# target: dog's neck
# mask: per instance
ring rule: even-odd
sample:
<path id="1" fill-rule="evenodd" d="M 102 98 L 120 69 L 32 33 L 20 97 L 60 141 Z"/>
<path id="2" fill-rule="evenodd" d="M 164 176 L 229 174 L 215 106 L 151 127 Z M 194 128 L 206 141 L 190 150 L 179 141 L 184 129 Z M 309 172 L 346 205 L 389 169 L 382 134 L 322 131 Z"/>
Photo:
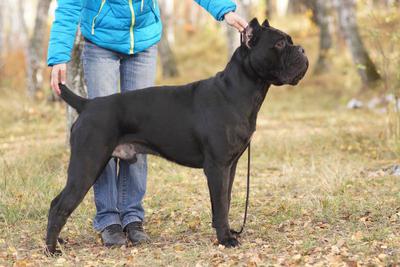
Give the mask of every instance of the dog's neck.
<path id="1" fill-rule="evenodd" d="M 226 88 L 226 95 L 232 95 L 232 101 L 239 100 L 241 103 L 234 103 L 235 107 L 240 108 L 250 117 L 255 117 L 258 112 L 271 84 L 261 78 L 259 74 L 255 72 L 254 68 L 251 65 L 248 48 L 242 46 L 237 48 L 228 64 L 224 70 L 218 74 L 216 78 L 221 82 L 226 84 L 221 88 Z M 240 97 L 235 97 L 236 95 L 240 95 Z"/>
<path id="2" fill-rule="evenodd" d="M 244 80 L 247 85 L 246 87 L 247 91 L 256 90 L 268 90 L 271 84 L 264 78 L 259 74 L 253 66 L 250 56 L 249 50 L 243 45 L 236 49 L 231 59 L 228 63 L 223 72 L 225 77 L 229 77 L 230 75 L 234 75 L 236 81 L 239 76 L 243 82 Z"/>

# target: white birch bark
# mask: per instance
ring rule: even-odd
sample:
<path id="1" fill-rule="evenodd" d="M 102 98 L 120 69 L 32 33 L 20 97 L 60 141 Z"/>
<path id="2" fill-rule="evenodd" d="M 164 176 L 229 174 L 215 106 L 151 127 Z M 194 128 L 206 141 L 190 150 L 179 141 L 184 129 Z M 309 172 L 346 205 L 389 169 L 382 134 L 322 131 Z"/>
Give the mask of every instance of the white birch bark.
<path id="1" fill-rule="evenodd" d="M 4 13 L 6 6 L 6 2 L 4 1 L 0 1 L 0 73 L 1 73 L 3 66 L 4 62 L 4 50 L 5 44 L 4 35 L 5 30 L 4 19 Z"/>
<path id="2" fill-rule="evenodd" d="M 320 30 L 320 36 L 319 55 L 314 70 L 316 74 L 326 72 L 329 68 L 329 53 L 331 49 L 332 45 L 332 41 L 331 26 L 332 18 L 330 15 L 330 10 L 331 8 L 330 1 L 322 0 L 315 0 L 313 10 L 314 15 L 314 19 Z"/>
<path id="3" fill-rule="evenodd" d="M 71 61 L 67 65 L 67 84 L 70 89 L 75 93 L 83 97 L 87 97 L 87 91 L 84 80 L 83 72 L 83 68 L 82 64 L 81 57 L 82 52 L 84 43 L 83 38 L 79 30 L 78 29 L 71 57 Z M 66 129 L 67 143 L 69 146 L 69 137 L 71 128 L 76 119 L 77 119 L 78 115 L 74 109 L 67 105 L 67 114 L 66 112 L 67 120 L 67 125 Z"/>
<path id="4" fill-rule="evenodd" d="M 51 0 L 39 0 L 38 2 L 36 16 L 33 30 L 29 43 L 26 56 L 27 60 L 27 86 L 28 94 L 32 99 L 38 90 L 42 87 L 43 76 L 42 72 L 45 66 L 44 55 L 45 40 L 44 36 L 46 36 L 48 24 L 47 23 L 48 16 Z M 22 23 L 24 29 L 22 30 L 27 34 L 28 32 L 27 27 L 25 22 Z M 20 1 L 21 9 L 25 1 Z M 20 16 L 23 17 L 23 12 Z"/>
<path id="5" fill-rule="evenodd" d="M 158 45 L 158 50 L 160 57 L 162 68 L 162 74 L 164 78 L 177 77 L 179 74 L 176 61 L 175 56 L 171 48 L 170 42 L 174 33 L 172 28 L 170 28 L 173 23 L 173 0 L 158 0 L 161 8 L 161 17 L 163 21 L 163 36 L 161 40 Z"/>
<path id="6" fill-rule="evenodd" d="M 373 85 L 374 81 L 380 80 L 380 76 L 377 71 L 375 66 L 370 57 L 366 49 L 359 33 L 356 17 L 355 0 L 336 0 L 338 15 L 338 19 L 342 34 L 351 52 L 353 60 L 356 66 L 361 79 L 363 83 L 363 85 L 368 86 Z"/>

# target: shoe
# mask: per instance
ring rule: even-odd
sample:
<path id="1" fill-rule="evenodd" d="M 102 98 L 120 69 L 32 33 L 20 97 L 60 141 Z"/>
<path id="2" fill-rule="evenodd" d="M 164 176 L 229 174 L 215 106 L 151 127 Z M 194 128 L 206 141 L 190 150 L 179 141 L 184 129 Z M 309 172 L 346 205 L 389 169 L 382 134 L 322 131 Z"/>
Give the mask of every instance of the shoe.
<path id="1" fill-rule="evenodd" d="M 149 237 L 144 231 L 142 222 L 138 221 L 139 222 L 134 222 L 130 223 L 125 227 L 125 231 L 127 234 L 128 238 L 132 243 L 133 245 L 137 245 L 150 242 L 150 238 Z"/>
<path id="2" fill-rule="evenodd" d="M 112 224 L 114 225 L 107 226 L 101 233 L 101 235 L 104 246 L 108 247 L 117 246 L 122 246 L 126 244 L 126 237 L 122 229 L 121 225 L 117 224 Z"/>

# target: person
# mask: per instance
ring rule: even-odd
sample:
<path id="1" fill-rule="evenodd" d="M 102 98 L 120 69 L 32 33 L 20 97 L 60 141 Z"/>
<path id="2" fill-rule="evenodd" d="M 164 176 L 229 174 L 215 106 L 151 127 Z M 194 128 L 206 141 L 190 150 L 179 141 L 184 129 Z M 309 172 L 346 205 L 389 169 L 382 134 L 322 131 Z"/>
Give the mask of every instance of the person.
<path id="1" fill-rule="evenodd" d="M 58 6 L 55 12 L 55 19 L 52 25 L 48 48 L 48 66 L 52 67 L 51 76 L 51 87 L 56 94 L 60 95 L 59 83 L 65 84 L 67 73 L 66 63 L 71 60 L 71 54 L 78 25 L 85 40 L 83 51 L 81 56 L 85 81 L 89 99 L 151 86 L 155 83 L 157 51 L 157 44 L 161 38 L 162 26 L 158 4 L 156 0 L 58 0 Z M 122 245 L 126 243 L 126 236 L 135 245 L 149 241 L 149 236 L 143 231 L 144 212 L 142 201 L 146 190 L 147 168 L 145 155 L 138 155 L 136 164 L 130 164 L 123 160 L 116 161 L 112 158 L 94 184 L 94 194 L 96 213 L 93 223 L 95 230 L 100 231 L 104 246 Z M 247 25 L 246 21 L 235 13 L 236 5 L 230 0 L 194 0 L 205 9 L 218 21 L 224 21 L 239 31 L 243 31 Z"/>

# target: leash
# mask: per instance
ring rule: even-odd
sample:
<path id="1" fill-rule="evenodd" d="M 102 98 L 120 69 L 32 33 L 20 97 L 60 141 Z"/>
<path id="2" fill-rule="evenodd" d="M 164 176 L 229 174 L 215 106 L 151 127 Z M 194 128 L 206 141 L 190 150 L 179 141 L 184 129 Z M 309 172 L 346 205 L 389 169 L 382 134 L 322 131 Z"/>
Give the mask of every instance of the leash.
<path id="1" fill-rule="evenodd" d="M 243 223 L 240 230 L 239 231 L 231 230 L 231 233 L 238 236 L 239 235 L 243 232 L 246 224 L 247 219 L 248 207 L 249 202 L 250 184 L 250 167 L 251 149 L 250 144 L 249 142 L 247 149 L 248 153 L 247 172 L 247 188 L 246 193 L 245 210 L 244 214 Z"/>
<path id="2" fill-rule="evenodd" d="M 251 154 L 251 145 L 250 147 L 251 142 L 249 142 L 247 149 L 248 153 L 247 172 L 247 184 L 246 195 L 245 208 L 243 222 L 240 230 L 239 231 L 231 230 L 231 233 L 238 236 L 243 233 L 246 223 L 247 219 L 248 209 L 249 200 L 250 186 L 250 180 Z M 240 43 L 242 44 L 244 41 L 244 32 L 241 32 L 240 35 Z"/>

